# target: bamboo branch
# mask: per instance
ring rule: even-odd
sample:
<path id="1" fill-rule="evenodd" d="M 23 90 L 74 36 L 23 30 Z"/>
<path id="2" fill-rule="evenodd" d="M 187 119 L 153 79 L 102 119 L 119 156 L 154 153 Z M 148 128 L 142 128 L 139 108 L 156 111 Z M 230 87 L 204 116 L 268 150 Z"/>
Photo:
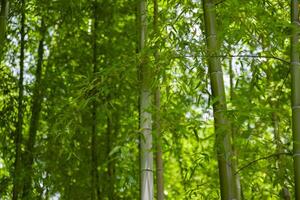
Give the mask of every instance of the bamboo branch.
<path id="1" fill-rule="evenodd" d="M 270 159 L 270 158 L 281 155 L 287 155 L 291 156 L 291 153 L 283 152 L 279 152 L 281 153 L 275 153 L 267 156 L 261 157 L 250 162 L 238 169 L 234 174 L 238 174 L 241 171 L 245 169 L 258 162 L 258 161 Z"/>
<path id="2" fill-rule="evenodd" d="M 221 55 L 218 57 L 227 58 L 225 57 L 234 58 L 261 58 L 272 59 L 280 61 L 287 64 L 290 64 L 290 62 L 278 57 L 274 56 L 270 56 L 256 55 Z"/>
<path id="3" fill-rule="evenodd" d="M 282 58 L 281 58 L 274 56 L 270 55 L 272 56 L 258 55 L 257 54 L 251 55 L 246 54 L 244 55 L 233 55 L 227 54 L 229 55 L 222 55 L 206 56 L 208 55 L 198 56 L 204 58 L 211 57 L 228 58 L 259 58 L 272 59 L 280 61 L 287 64 L 290 64 L 290 62 Z M 197 56 L 191 55 L 185 55 L 182 57 L 195 57 Z M 183 53 L 181 52 L 175 51 L 178 53 Z"/>

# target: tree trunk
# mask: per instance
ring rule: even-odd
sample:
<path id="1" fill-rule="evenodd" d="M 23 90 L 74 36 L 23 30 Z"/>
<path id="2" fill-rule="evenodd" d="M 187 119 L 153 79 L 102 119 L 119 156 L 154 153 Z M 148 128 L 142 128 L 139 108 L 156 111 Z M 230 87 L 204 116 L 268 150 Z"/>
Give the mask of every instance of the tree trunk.
<path id="1" fill-rule="evenodd" d="M 15 152 L 14 170 L 13 181 L 13 189 L 12 200 L 18 200 L 18 198 L 21 192 L 22 187 L 21 182 L 22 180 L 21 175 L 22 177 L 21 168 L 21 149 L 22 137 L 23 115 L 23 105 L 24 87 L 23 83 L 24 75 L 24 67 L 25 45 L 25 0 L 21 0 L 21 11 L 22 9 L 21 18 L 21 28 L 20 33 L 21 37 L 20 42 L 20 67 L 19 78 L 18 87 L 19 91 L 18 98 L 18 115 L 15 134 L 14 136 Z"/>
<path id="2" fill-rule="evenodd" d="M 291 87 L 292 91 L 292 119 L 293 141 L 293 149 L 294 169 L 295 191 L 295 199 L 300 200 L 300 142 L 300 122 L 299 124 L 300 118 L 300 69 L 299 52 L 298 47 L 299 49 L 299 18 L 298 20 L 299 12 L 299 5 L 298 0 L 291 0 L 291 21 L 292 25 L 291 48 L 291 79 L 292 83 Z"/>
<path id="3" fill-rule="evenodd" d="M 46 29 L 43 18 L 41 24 L 41 40 L 39 41 L 38 54 L 38 59 L 36 71 L 36 76 L 35 74 L 36 79 L 34 87 L 33 96 L 32 101 L 31 116 L 29 131 L 29 137 L 27 142 L 26 149 L 24 156 L 24 171 L 23 190 L 22 199 L 32 199 L 32 182 L 33 172 L 32 168 L 34 156 L 34 147 L 36 139 L 37 130 L 38 130 L 40 112 L 42 107 L 43 91 L 42 87 L 43 87 L 41 79 L 42 79 L 42 69 L 44 53 L 44 41 Z"/>
<path id="4" fill-rule="evenodd" d="M 152 129 L 151 98 L 151 86 L 150 81 L 151 73 L 150 68 L 147 62 L 147 57 L 145 51 L 146 44 L 147 38 L 147 0 L 140 0 L 138 5 L 139 27 L 139 52 L 142 56 L 141 62 L 139 67 L 140 77 L 140 129 L 141 133 L 140 142 L 140 156 L 141 178 L 141 190 L 140 192 L 142 200 L 152 200 L 154 196 L 153 185 L 153 164 L 152 141 Z"/>
<path id="5" fill-rule="evenodd" d="M 214 117 L 214 122 L 216 137 L 216 142 L 217 152 L 219 171 L 220 185 L 221 195 L 222 200 L 227 200 L 236 199 L 234 196 L 234 191 L 232 185 L 234 180 L 230 161 L 232 156 L 231 131 L 230 124 L 226 116 L 227 105 L 226 104 L 225 92 L 223 76 L 222 70 L 219 58 L 217 57 L 219 53 L 219 49 L 217 39 L 216 24 L 215 9 L 215 5 L 213 0 L 205 0 L 203 5 L 204 9 L 205 26 L 207 41 L 208 64 L 210 76 L 212 95 L 214 101 L 213 105 Z"/>
<path id="6" fill-rule="evenodd" d="M 97 103 L 95 99 L 93 99 L 91 108 L 92 118 L 91 142 L 91 199 L 94 200 L 100 200 L 101 198 L 100 194 L 99 181 L 98 165 L 97 148 L 97 118 Z M 93 75 L 94 79 L 96 77 L 97 69 L 97 35 L 98 21 L 98 17 L 97 10 L 98 12 L 97 4 L 97 0 L 95 0 L 94 5 L 94 11 L 93 16 L 94 14 L 93 35 L 93 59 L 92 64 L 93 62 Z"/>
<path id="7" fill-rule="evenodd" d="M 154 96 L 155 106 L 155 114 L 156 112 L 155 119 L 156 143 L 156 172 L 157 192 L 157 200 L 164 200 L 164 185 L 163 172 L 162 143 L 161 129 L 160 120 L 160 110 L 161 100 L 160 83 L 159 85 L 160 77 L 160 67 L 158 64 L 158 51 L 156 48 L 154 54 L 156 66 L 156 76 L 158 85 L 156 87 Z M 157 0 L 154 0 L 154 25 L 153 23 L 154 31 L 154 36 L 158 37 L 158 5 Z"/>

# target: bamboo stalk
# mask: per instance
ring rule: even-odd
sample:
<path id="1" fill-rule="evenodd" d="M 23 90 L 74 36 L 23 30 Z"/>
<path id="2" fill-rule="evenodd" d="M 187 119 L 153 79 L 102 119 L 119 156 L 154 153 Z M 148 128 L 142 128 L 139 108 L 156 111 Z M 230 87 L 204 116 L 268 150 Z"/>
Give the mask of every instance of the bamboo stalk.
<path id="1" fill-rule="evenodd" d="M 214 118 L 214 122 L 216 138 L 217 154 L 218 161 L 219 173 L 221 196 L 222 200 L 236 199 L 234 196 L 234 191 L 232 185 L 234 180 L 233 177 L 231 162 L 232 153 L 231 136 L 230 124 L 226 116 L 227 107 L 226 102 L 224 83 L 222 70 L 220 60 L 216 55 L 219 55 L 219 50 L 217 38 L 216 19 L 215 9 L 215 5 L 213 0 L 204 0 L 203 6 L 204 10 L 205 25 L 207 44 L 208 63 L 211 85 L 212 95 L 215 100 L 213 106 Z"/>
<path id="2" fill-rule="evenodd" d="M 300 142 L 300 122 L 299 124 L 300 118 L 300 70 L 299 49 L 298 51 L 299 45 L 299 18 L 298 20 L 299 12 L 299 4 L 298 0 L 291 0 L 291 21 L 292 25 L 291 48 L 291 77 L 292 83 L 291 87 L 292 91 L 291 93 L 292 99 L 292 119 L 293 141 L 293 152 L 294 168 L 295 190 L 295 199 L 300 200 Z"/>

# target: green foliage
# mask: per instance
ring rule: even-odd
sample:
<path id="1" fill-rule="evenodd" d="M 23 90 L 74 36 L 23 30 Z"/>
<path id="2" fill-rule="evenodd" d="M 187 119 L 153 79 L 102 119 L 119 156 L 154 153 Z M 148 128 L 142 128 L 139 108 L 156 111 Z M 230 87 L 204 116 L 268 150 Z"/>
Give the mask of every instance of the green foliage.
<path id="1" fill-rule="evenodd" d="M 139 81 L 137 68 L 145 54 L 149 57 L 148 64 L 153 70 L 151 90 L 159 86 L 161 90 L 161 124 L 163 139 L 163 148 L 165 191 L 165 199 L 220 199 L 218 170 L 212 109 L 212 105 L 216 100 L 211 96 L 206 59 L 207 55 L 201 1 L 159 1 L 158 18 L 159 29 L 157 34 L 153 30 L 153 2 L 148 0 L 148 46 L 142 53 L 137 53 L 136 0 L 94 0 L 97 7 L 97 16 L 93 16 L 94 2 L 85 0 L 57 0 L 53 1 L 39 0 L 26 0 L 26 23 L 24 113 L 22 156 L 26 155 L 25 147 L 28 139 L 36 68 L 38 60 L 38 44 L 41 37 L 39 28 L 42 17 L 47 28 L 45 37 L 43 70 L 42 79 L 44 94 L 39 97 L 43 100 L 36 140 L 33 154 L 34 158 L 32 176 L 32 199 L 54 199 L 55 195 L 62 199 L 91 199 L 91 170 L 93 161 L 91 155 L 91 136 L 93 123 L 92 104 L 96 103 L 96 126 L 98 189 L 103 199 L 110 199 L 110 194 L 116 199 L 139 199 L 139 153 L 138 149 L 139 133 Z M 228 103 L 226 115 L 235 129 L 233 143 L 237 153 L 238 167 L 244 199 L 279 199 L 280 190 L 285 187 L 293 194 L 292 138 L 291 129 L 289 55 L 289 39 L 290 34 L 289 6 L 287 1 L 273 0 L 227 0 L 216 2 L 220 58 L 224 72 L 226 92 Z M 17 117 L 20 35 L 20 1 L 11 0 L 6 35 L 6 42 L 1 59 L 0 72 L 0 199 L 11 199 L 13 184 L 15 152 L 14 141 Z M 96 34 L 96 50 L 97 72 L 93 72 L 93 34 Z M 154 54 L 158 50 L 160 71 L 156 71 Z M 97 28 L 92 27 L 95 19 L 99 23 Z"/>

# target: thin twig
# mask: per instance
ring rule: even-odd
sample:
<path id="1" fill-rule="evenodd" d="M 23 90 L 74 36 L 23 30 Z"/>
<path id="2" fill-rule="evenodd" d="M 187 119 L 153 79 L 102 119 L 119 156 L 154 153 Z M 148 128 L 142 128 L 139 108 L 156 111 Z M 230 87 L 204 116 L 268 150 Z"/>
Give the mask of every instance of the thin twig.
<path id="1" fill-rule="evenodd" d="M 214 5 L 217 6 L 218 6 L 218 5 L 223 3 L 227 0 L 222 0 L 218 2 Z"/>
<path id="2" fill-rule="evenodd" d="M 257 55 L 233 55 L 227 54 L 229 55 L 219 55 L 211 56 L 211 57 L 228 58 L 261 58 L 272 59 L 280 61 L 287 64 L 290 64 L 290 62 L 282 58 L 281 58 L 274 56 Z M 180 57 L 196 57 L 196 55 L 191 55 L 191 54 L 189 55 L 184 55 Z M 202 56 L 198 56 L 201 57 L 210 57 L 209 56 L 204 56 L 206 55 Z M 176 51 L 177 53 L 181 53 L 182 55 L 182 52 Z M 188 54 L 188 52 L 185 53 Z"/>
<path id="3" fill-rule="evenodd" d="M 248 163 L 240 168 L 234 173 L 235 175 L 239 173 L 241 171 L 245 169 L 259 161 L 264 160 L 271 158 L 275 156 L 284 155 L 291 155 L 291 153 L 283 152 L 279 153 L 275 153 L 264 157 L 259 158 Z"/>
<path id="4" fill-rule="evenodd" d="M 216 56 L 219 57 L 225 57 L 225 58 L 227 57 L 236 58 L 234 57 L 239 58 L 259 58 L 274 59 L 280 61 L 287 64 L 290 64 L 290 62 L 283 59 L 275 56 L 271 56 L 257 55 L 222 55 L 220 56 Z"/>

